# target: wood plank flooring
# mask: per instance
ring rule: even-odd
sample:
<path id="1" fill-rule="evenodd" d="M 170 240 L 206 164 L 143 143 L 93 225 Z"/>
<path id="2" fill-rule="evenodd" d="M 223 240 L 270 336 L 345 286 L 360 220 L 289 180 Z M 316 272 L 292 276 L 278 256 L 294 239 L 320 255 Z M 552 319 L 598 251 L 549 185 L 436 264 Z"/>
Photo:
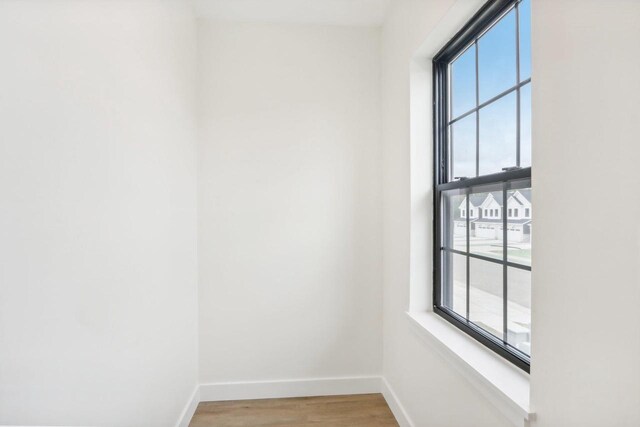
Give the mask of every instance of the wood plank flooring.
<path id="1" fill-rule="evenodd" d="M 381 394 L 365 394 L 360 395 L 310 397 L 296 398 L 252 400 L 217 402 L 200 402 L 189 427 L 206 427 L 289 426 L 303 427 L 338 426 L 365 427 L 399 426 Z"/>

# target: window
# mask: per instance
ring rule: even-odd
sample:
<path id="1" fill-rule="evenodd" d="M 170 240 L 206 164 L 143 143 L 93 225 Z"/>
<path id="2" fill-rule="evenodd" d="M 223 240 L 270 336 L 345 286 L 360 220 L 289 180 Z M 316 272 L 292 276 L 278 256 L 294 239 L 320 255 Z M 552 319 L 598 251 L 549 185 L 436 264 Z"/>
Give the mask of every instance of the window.
<path id="1" fill-rule="evenodd" d="M 459 328 L 526 371 L 530 364 L 531 285 L 531 231 L 530 208 L 525 208 L 526 220 L 518 219 L 518 209 L 506 205 L 531 206 L 531 149 L 530 0 L 489 0 L 478 12 L 440 52 L 434 59 L 434 181 L 435 189 L 434 311 Z M 498 219 L 473 219 L 473 206 L 490 204 L 498 207 L 490 211 Z M 468 218 L 464 216 L 464 210 L 471 212 Z"/>

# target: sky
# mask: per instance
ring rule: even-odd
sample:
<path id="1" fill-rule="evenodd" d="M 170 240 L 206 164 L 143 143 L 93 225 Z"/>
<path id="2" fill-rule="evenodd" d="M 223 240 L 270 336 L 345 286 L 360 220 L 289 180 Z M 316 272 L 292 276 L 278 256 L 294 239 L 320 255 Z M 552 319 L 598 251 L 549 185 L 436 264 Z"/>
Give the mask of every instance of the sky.
<path id="1" fill-rule="evenodd" d="M 489 100 L 517 83 L 516 50 L 516 13 L 513 9 L 478 40 L 478 91 L 480 104 Z M 479 136 L 480 144 L 479 163 L 480 175 L 499 172 L 505 167 L 516 166 L 517 98 L 515 91 L 480 109 L 479 114 Z M 451 118 L 455 118 L 468 111 L 476 106 L 476 47 L 472 44 L 451 66 L 452 103 L 451 108 L 452 113 Z M 450 131 L 452 142 L 453 166 L 452 177 L 476 177 L 475 165 L 476 151 L 476 112 L 452 124 Z M 520 82 L 531 77 L 530 16 L 530 0 L 524 0 L 519 4 L 520 54 Z M 529 83 L 521 88 L 521 167 L 531 166 L 531 92 Z"/>

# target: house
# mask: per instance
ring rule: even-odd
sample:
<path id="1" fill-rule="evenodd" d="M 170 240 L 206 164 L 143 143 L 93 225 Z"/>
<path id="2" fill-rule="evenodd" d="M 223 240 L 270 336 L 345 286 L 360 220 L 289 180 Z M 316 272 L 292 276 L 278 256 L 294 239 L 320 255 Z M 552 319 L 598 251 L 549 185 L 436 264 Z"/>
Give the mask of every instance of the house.
<path id="1" fill-rule="evenodd" d="M 499 190 L 494 192 L 471 194 L 469 198 L 469 205 L 467 209 L 467 200 L 465 196 L 454 214 L 454 235 L 461 236 L 466 234 L 467 221 L 470 225 L 470 236 L 479 238 L 492 239 L 501 239 L 503 230 L 503 194 Z M 531 189 L 519 189 L 509 193 L 506 206 L 507 216 L 507 240 L 511 242 L 529 242 L 531 238 L 532 220 Z"/>

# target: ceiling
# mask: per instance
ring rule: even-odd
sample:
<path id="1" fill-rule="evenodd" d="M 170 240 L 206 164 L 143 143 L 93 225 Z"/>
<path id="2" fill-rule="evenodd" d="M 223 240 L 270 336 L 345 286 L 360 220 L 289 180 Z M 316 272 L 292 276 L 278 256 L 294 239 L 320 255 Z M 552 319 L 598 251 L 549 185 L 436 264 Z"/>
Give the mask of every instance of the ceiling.
<path id="1" fill-rule="evenodd" d="M 376 26 L 383 23 L 386 11 L 391 0 L 192 0 L 198 16 L 225 21 L 258 22 L 320 24 L 358 26 Z"/>

